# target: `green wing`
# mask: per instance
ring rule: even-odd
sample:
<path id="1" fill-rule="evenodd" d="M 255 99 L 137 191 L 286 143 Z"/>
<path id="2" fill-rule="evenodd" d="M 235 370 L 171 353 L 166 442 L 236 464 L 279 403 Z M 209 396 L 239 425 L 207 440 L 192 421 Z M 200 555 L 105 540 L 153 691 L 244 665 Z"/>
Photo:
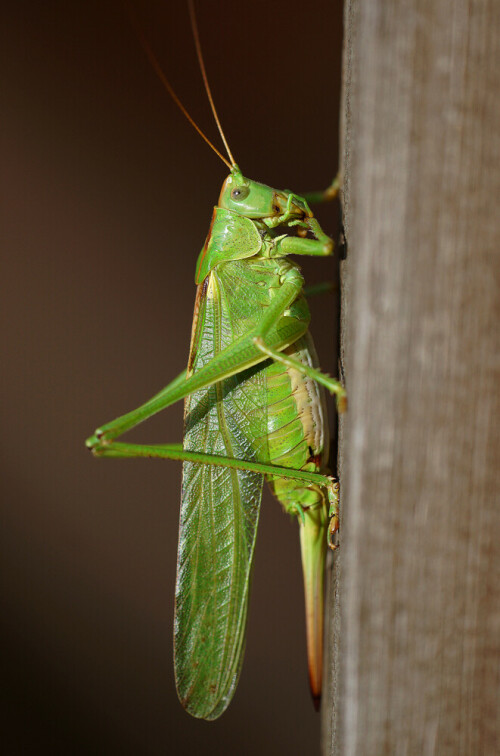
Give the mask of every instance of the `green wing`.
<path id="1" fill-rule="evenodd" d="M 194 716 L 214 720 L 224 712 L 234 694 L 243 658 L 250 582 L 263 479 L 261 474 L 185 462 L 183 469 L 182 502 L 180 524 L 174 636 L 176 684 L 179 697 L 184 707 Z M 267 454 L 265 399 L 262 365 L 247 370 L 209 388 L 195 393 L 186 400 L 184 449 L 263 462 Z M 247 271 L 239 262 L 231 262 L 214 270 L 199 290 L 189 366 L 194 371 L 205 364 L 250 325 L 256 306 L 242 295 Z"/>

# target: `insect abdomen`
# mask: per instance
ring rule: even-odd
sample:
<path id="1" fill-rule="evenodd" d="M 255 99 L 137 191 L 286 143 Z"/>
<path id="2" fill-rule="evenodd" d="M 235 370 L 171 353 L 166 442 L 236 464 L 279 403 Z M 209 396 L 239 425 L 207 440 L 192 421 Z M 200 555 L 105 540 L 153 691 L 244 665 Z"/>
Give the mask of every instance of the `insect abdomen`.
<path id="1" fill-rule="evenodd" d="M 282 466 L 313 471 L 320 471 L 326 463 L 329 443 L 327 419 L 323 389 L 314 381 L 304 376 L 297 371 L 286 367 L 279 363 L 274 363 L 267 368 L 266 375 L 268 402 L 268 446 L 269 460 L 274 464 Z M 317 358 L 311 337 L 308 333 L 283 352 L 288 356 L 312 366 L 316 366 Z M 290 481 L 276 481 L 272 485 L 274 492 L 286 508 L 290 492 L 295 490 L 297 495 L 303 488 L 303 484 L 294 484 Z"/>
<path id="2" fill-rule="evenodd" d="M 315 382 L 305 377 L 297 371 L 276 363 L 266 367 L 268 426 L 268 451 L 271 462 L 281 466 L 312 471 L 323 471 L 328 455 L 328 428 L 323 388 Z M 324 603 L 324 568 L 327 548 L 328 504 L 325 490 L 315 485 L 306 486 L 298 482 L 274 477 L 269 483 L 273 492 L 286 510 L 299 516 L 301 551 L 304 581 L 306 624 L 310 686 L 316 709 L 319 705 L 322 685 L 323 629 Z M 313 367 L 317 366 L 317 358 L 311 336 L 307 333 L 283 353 Z"/>

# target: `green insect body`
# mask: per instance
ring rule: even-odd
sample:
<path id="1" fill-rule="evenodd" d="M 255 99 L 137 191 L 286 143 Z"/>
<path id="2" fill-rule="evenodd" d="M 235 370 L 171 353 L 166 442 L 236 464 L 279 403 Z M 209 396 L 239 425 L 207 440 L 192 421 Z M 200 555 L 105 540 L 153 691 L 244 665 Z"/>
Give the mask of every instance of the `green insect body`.
<path id="1" fill-rule="evenodd" d="M 242 664 L 253 557 L 264 475 L 286 511 L 298 517 L 304 578 L 310 683 L 314 701 L 319 702 L 321 687 L 323 617 L 323 576 L 329 529 L 336 530 L 337 486 L 325 468 L 329 449 L 323 385 L 336 395 L 340 409 L 346 394 L 338 382 L 317 370 L 317 359 L 308 328 L 310 319 L 299 266 L 288 259 L 288 254 L 331 255 L 333 244 L 314 218 L 305 200 L 289 192 L 280 192 L 245 178 L 235 164 L 225 181 L 197 267 L 196 280 L 198 284 L 188 369 L 147 403 L 97 430 L 86 443 L 97 456 L 118 457 L 150 456 L 184 460 L 176 594 L 175 637 L 175 663 L 177 690 L 183 706 L 194 716 L 210 720 L 219 717 L 232 699 Z M 119 443 L 115 439 L 151 415 L 181 399 L 185 399 L 185 433 L 183 445 L 149 446 Z"/>
<path id="2" fill-rule="evenodd" d="M 176 675 L 179 697 L 189 712 L 210 720 L 224 712 L 236 685 L 243 655 L 249 589 L 262 486 L 262 474 L 218 468 L 186 462 L 184 466 L 176 600 L 175 643 Z M 328 432 L 323 387 L 298 371 L 268 359 L 204 390 L 196 392 L 186 399 L 184 449 L 317 472 L 324 470 L 328 453 Z M 298 266 L 284 257 L 273 257 L 278 234 L 263 223 L 219 207 L 214 210 L 214 219 L 198 265 L 198 286 L 188 376 L 205 366 L 238 339 L 255 330 L 256 316 L 270 308 L 283 280 L 290 276 L 302 284 Z M 329 503 L 324 487 L 272 477 L 271 488 L 287 512 L 302 513 L 301 536 L 306 584 L 310 678 L 314 698 L 319 699 L 321 684 L 324 561 L 326 552 Z M 316 368 L 316 354 L 307 330 L 310 318 L 306 301 L 300 293 L 275 325 L 275 338 L 288 357 Z M 238 187 L 254 186 L 260 193 L 272 191 L 238 176 L 233 177 Z M 243 211 L 255 215 L 255 209 L 247 205 Z M 216 497 L 204 493 L 216 490 Z M 324 246 L 330 251 L 329 239 Z"/>

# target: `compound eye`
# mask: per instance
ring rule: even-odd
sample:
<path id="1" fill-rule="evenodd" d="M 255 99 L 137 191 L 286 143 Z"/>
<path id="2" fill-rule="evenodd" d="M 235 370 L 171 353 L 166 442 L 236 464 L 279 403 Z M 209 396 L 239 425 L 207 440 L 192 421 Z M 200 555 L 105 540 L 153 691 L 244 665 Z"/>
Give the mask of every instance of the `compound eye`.
<path id="1" fill-rule="evenodd" d="M 240 186 L 234 188 L 231 192 L 231 199 L 237 201 L 241 201 L 247 197 L 249 193 L 249 188 L 246 186 Z"/>

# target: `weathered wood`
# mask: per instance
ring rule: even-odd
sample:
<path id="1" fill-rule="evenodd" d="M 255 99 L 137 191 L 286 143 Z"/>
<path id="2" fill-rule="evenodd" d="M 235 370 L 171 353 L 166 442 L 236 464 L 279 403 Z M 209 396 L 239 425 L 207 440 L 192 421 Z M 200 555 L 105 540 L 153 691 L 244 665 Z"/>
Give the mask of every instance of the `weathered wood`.
<path id="1" fill-rule="evenodd" d="M 341 530 L 340 649 L 334 671 L 330 660 L 329 681 L 335 692 L 327 695 L 324 710 L 324 752 L 354 756 L 404 755 L 480 756 L 500 753 L 500 474 L 499 441 L 500 378 L 498 351 L 500 216 L 497 206 L 500 189 L 500 2 L 455 0 L 352 0 L 347 2 L 343 128 L 344 204 L 348 254 L 344 272 L 343 359 L 350 409 L 343 423 L 341 446 L 342 526 Z"/>

